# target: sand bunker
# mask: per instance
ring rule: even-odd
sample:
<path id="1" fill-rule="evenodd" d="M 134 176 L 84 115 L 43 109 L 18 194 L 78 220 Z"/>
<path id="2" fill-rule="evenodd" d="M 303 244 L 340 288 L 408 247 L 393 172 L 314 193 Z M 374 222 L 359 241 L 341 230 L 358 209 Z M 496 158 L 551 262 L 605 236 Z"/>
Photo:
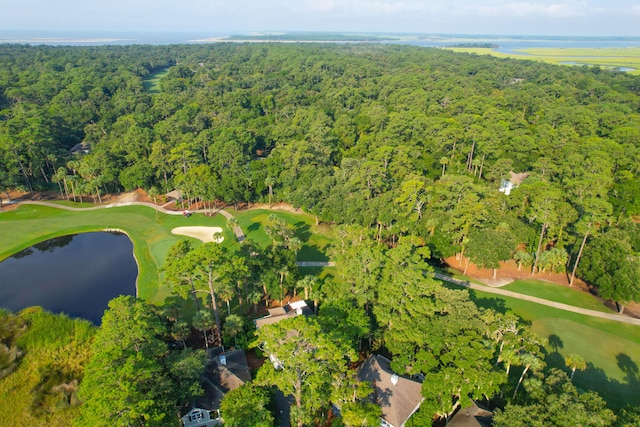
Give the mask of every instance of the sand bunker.
<path id="1" fill-rule="evenodd" d="M 177 227 L 172 230 L 172 234 L 181 235 L 196 238 L 204 242 L 214 242 L 221 243 L 224 239 L 221 235 L 216 239 L 213 238 L 216 233 L 222 233 L 222 228 L 218 227 L 192 226 L 185 226 L 183 227 Z"/>

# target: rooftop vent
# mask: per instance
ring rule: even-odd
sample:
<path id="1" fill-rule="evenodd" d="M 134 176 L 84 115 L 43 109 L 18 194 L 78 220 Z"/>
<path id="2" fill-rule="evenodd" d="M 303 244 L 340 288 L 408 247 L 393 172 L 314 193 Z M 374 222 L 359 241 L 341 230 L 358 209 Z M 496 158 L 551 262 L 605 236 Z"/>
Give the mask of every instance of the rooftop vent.
<path id="1" fill-rule="evenodd" d="M 399 380 L 399 376 L 397 374 L 393 374 L 391 378 L 391 381 L 393 385 L 397 385 Z"/>

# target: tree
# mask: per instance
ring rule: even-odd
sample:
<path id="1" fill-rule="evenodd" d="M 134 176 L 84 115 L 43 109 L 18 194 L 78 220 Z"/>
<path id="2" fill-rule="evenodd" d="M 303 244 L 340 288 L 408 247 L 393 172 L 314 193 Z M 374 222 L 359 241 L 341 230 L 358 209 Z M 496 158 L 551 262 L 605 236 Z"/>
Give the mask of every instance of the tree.
<path id="1" fill-rule="evenodd" d="M 193 315 L 192 321 L 193 327 L 203 333 L 206 348 L 209 348 L 209 339 L 207 335 L 207 331 L 210 331 L 217 326 L 210 310 L 200 310 Z"/>
<path id="2" fill-rule="evenodd" d="M 515 248 L 515 240 L 507 225 L 506 227 L 493 229 L 473 230 L 470 234 L 466 253 L 470 260 L 480 267 L 493 269 L 493 278 L 496 279 L 496 269 L 500 266 L 500 262 L 509 260 Z"/>
<path id="3" fill-rule="evenodd" d="M 578 369 L 582 371 L 586 369 L 587 366 L 584 358 L 577 354 L 573 353 L 565 357 L 565 363 L 571 370 L 570 382 L 571 380 L 572 382 L 576 369 Z"/>
<path id="4" fill-rule="evenodd" d="M 111 301 L 93 343 L 93 355 L 86 369 L 84 378 L 80 386 L 79 395 L 84 402 L 80 410 L 80 416 L 74 420 L 74 425 L 119 426 L 165 426 L 178 425 L 177 410 L 187 402 L 193 392 L 202 392 L 198 385 L 198 380 L 204 369 L 204 358 L 199 358 L 185 362 L 193 374 L 188 375 L 178 366 L 190 353 L 184 353 L 183 358 L 169 353 L 167 344 L 159 338 L 167 334 L 166 327 L 151 305 L 129 296 L 121 296 Z M 176 381 L 183 373 L 186 378 Z"/>
<path id="5" fill-rule="evenodd" d="M 274 418 L 268 408 L 270 400 L 268 390 L 251 384 L 245 384 L 240 387 L 225 394 L 220 403 L 220 412 L 225 426 L 234 427 L 244 427 L 248 426 L 263 427 L 272 427 L 274 424 Z"/>
<path id="6" fill-rule="evenodd" d="M 158 187 L 152 186 L 148 191 L 148 195 L 153 199 L 156 216 L 156 221 L 158 218 L 158 210 L 156 197 L 160 194 L 158 189 L 156 188 Z"/>
<path id="7" fill-rule="evenodd" d="M 269 193 L 269 208 L 271 208 L 273 192 L 273 187 L 275 183 L 275 179 L 274 178 L 269 176 L 270 177 L 265 178 L 264 184 L 268 187 Z"/>
<path id="8" fill-rule="evenodd" d="M 610 234 L 594 239 L 584 253 L 582 262 L 578 268 L 578 272 L 581 278 L 597 287 L 600 295 L 604 298 L 617 301 L 620 314 L 624 309 L 624 305 L 631 301 L 640 301 L 640 268 L 637 262 L 637 258 L 628 242 L 621 240 Z"/>
<path id="9" fill-rule="evenodd" d="M 541 371 L 544 367 L 544 363 L 538 355 L 531 353 L 525 353 L 520 356 L 519 361 L 524 367 L 514 391 L 512 399 L 515 399 L 520 386 L 527 373 L 531 370 L 535 372 Z"/>
<path id="10" fill-rule="evenodd" d="M 312 318 L 297 316 L 274 324 L 261 327 L 256 333 L 257 337 L 253 345 L 270 354 L 275 363 L 264 363 L 258 372 L 255 382 L 259 385 L 275 386 L 286 395 L 292 394 L 296 405 L 291 411 L 291 423 L 300 427 L 311 423 L 320 410 L 328 407 L 335 378 L 345 374 L 347 360 L 355 361 L 355 353 L 343 344 L 335 341 L 321 331 L 319 323 Z"/>
<path id="11" fill-rule="evenodd" d="M 593 427 L 613 425 L 616 418 L 613 412 L 607 408 L 604 400 L 597 393 L 590 391 L 581 393 L 575 387 L 564 372 L 553 368 L 542 384 L 541 391 L 537 393 L 527 402 L 521 405 L 512 403 L 508 404 L 503 411 L 497 411 L 494 415 L 494 426 L 499 427 L 513 426 L 517 427 L 534 426 L 538 427 L 576 425 Z"/>
<path id="12" fill-rule="evenodd" d="M 529 206 L 527 214 L 527 218 L 532 222 L 540 223 L 541 229 L 532 269 L 532 274 L 535 274 L 540 260 L 540 254 L 544 248 L 543 243 L 547 231 L 551 226 L 560 231 L 565 223 L 569 221 L 573 210 L 563 199 L 561 190 L 545 181 L 538 181 L 531 184 L 524 189 L 527 193 L 529 198 Z"/>
<path id="13" fill-rule="evenodd" d="M 185 340 L 188 338 L 191 332 L 191 328 L 189 326 L 185 321 L 179 320 L 172 324 L 170 332 L 171 336 L 174 340 L 179 341 L 182 343 L 183 348 L 186 348 L 186 344 Z"/>
<path id="14" fill-rule="evenodd" d="M 237 336 L 244 332 L 244 323 L 242 318 L 237 315 L 233 314 L 226 317 L 224 325 L 224 333 L 229 337 L 234 339 L 235 346 L 237 346 Z"/>
<path id="15" fill-rule="evenodd" d="M 227 251 L 221 247 L 218 243 L 212 242 L 206 242 L 187 254 L 185 258 L 185 267 L 195 275 L 196 291 L 203 291 L 208 293 L 211 298 L 211 302 L 216 326 L 216 337 L 214 342 L 218 342 L 222 335 L 221 325 L 217 302 L 216 294 L 224 283 L 223 278 L 224 270 L 225 266 L 228 261 Z"/>

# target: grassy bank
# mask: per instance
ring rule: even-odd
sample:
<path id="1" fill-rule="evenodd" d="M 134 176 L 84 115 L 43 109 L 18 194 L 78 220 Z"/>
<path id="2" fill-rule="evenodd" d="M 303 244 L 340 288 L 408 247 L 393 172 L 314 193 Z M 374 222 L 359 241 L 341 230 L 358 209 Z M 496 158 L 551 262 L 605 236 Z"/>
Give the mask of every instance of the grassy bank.
<path id="1" fill-rule="evenodd" d="M 47 367 L 54 366 L 68 372 L 76 372 L 89 359 L 91 339 L 95 330 L 89 321 L 69 318 L 63 315 L 55 315 L 42 310 L 37 307 L 31 307 L 18 314 L 29 324 L 26 332 L 18 339 L 17 345 L 25 353 L 16 370 L 10 375 L 0 381 L 0 425 L 7 427 L 35 426 L 40 427 L 57 427 L 70 426 L 72 419 L 78 414 L 78 408 L 67 408 L 40 416 L 34 414 L 32 404 L 35 389 L 42 379 L 42 373 L 47 371 Z"/>
<path id="2" fill-rule="evenodd" d="M 177 215 L 168 215 L 160 213 L 156 221 L 154 209 L 142 206 L 130 206 L 78 212 L 35 205 L 24 205 L 13 210 L 0 213 L 0 260 L 20 251 L 34 244 L 54 237 L 85 232 L 101 231 L 107 228 L 120 229 L 128 234 L 134 244 L 134 254 L 139 266 L 137 285 L 139 297 L 152 302 L 161 302 L 169 290 L 159 287 L 160 279 L 159 268 L 163 264 L 169 247 L 181 239 L 198 240 L 171 234 L 173 228 L 179 226 L 217 226 L 223 228 L 224 244 L 232 244 L 235 240 L 233 234 L 226 226 L 226 222 L 223 216 L 208 217 L 201 215 L 193 215 L 188 218 Z"/>
<path id="3" fill-rule="evenodd" d="M 587 371 L 576 372 L 574 382 L 579 388 L 597 391 L 614 409 L 629 405 L 640 405 L 640 384 L 637 379 L 637 371 L 640 360 L 640 327 L 564 311 L 516 299 L 478 291 L 470 290 L 471 298 L 481 307 L 491 308 L 501 312 L 512 312 L 529 324 L 534 332 L 548 340 L 546 361 L 548 365 L 565 369 L 564 357 L 572 353 L 577 353 L 584 357 L 588 364 Z M 573 305 L 581 305 L 582 297 L 567 300 L 565 295 L 561 301 Z M 541 297 L 550 290 L 545 288 L 542 292 L 527 292 Z M 514 288 L 518 288 L 532 285 L 516 282 Z M 561 290 L 559 285 L 550 285 Z M 453 285 L 445 284 L 450 287 L 457 288 Z"/>
<path id="4" fill-rule="evenodd" d="M 236 240 L 225 219 L 221 214 L 212 217 L 196 214 L 186 218 L 180 215 L 170 215 L 159 213 L 157 221 L 155 211 L 151 208 L 143 206 L 131 206 L 82 211 L 72 211 L 36 205 L 22 205 L 15 209 L 0 213 L 0 261 L 32 245 L 54 237 L 85 232 L 103 231 L 108 228 L 122 230 L 128 234 L 134 245 L 134 252 L 139 268 L 137 284 L 138 296 L 146 300 L 157 303 L 162 301 L 170 290 L 158 285 L 162 282 L 159 270 L 164 262 L 169 248 L 179 240 L 188 239 L 198 244 L 198 240 L 183 236 L 177 236 L 170 233 L 172 229 L 179 226 L 217 226 L 223 229 L 224 245 L 234 244 Z M 284 219 L 294 227 L 296 235 L 304 244 L 298 255 L 299 260 L 312 261 L 328 261 L 325 252 L 331 241 L 330 230 L 323 226 L 316 226 L 312 216 L 280 211 L 263 210 L 233 212 L 248 238 L 265 245 L 269 243 L 269 239 L 264 230 L 264 226 L 269 223 L 269 215 L 273 214 Z"/>

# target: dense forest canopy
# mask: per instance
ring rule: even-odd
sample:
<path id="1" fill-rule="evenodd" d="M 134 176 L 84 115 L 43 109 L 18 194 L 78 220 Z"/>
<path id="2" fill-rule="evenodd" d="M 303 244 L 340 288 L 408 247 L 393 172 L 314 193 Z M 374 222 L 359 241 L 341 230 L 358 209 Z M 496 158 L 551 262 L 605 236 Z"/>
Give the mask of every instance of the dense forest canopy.
<path id="1" fill-rule="evenodd" d="M 232 204 L 284 201 L 315 215 L 317 220 L 336 223 L 336 243 L 328 253 L 341 277 L 335 280 L 299 276 L 295 257 L 302 244 L 285 221 L 270 217 L 265 232 L 272 243 L 265 248 L 250 242 L 228 248 L 209 243 L 194 248 L 183 242 L 172 247 L 162 273 L 169 286 L 186 301 L 198 291 L 209 296 L 211 310 L 197 308 L 190 323 L 177 314 L 163 317 L 131 299 L 113 302 L 110 327 L 96 334 L 94 354 L 78 396 L 95 401 L 81 408 L 81 421 L 106 418 L 132 399 L 126 394 L 103 402 L 101 369 L 110 358 L 140 357 L 162 381 L 131 382 L 135 398 L 150 392 L 167 397 L 152 408 L 142 399 L 126 423 L 164 424 L 166 412 L 185 404 L 187 392 L 175 396 L 165 393 L 175 367 L 165 348 L 168 335 L 177 348 L 185 347 L 190 326 L 203 333 L 204 342 L 248 341 L 242 319 L 231 314 L 232 300 L 246 314 L 262 300 L 279 301 L 299 291 L 312 301 L 317 317 L 262 330 L 253 345 L 288 355 L 292 329 L 301 345 L 334 355 L 302 386 L 284 389 L 296 397 L 291 420 L 300 425 L 311 425 L 329 409 L 328 400 L 344 403 L 345 419 L 377 419 L 379 413 L 365 400 L 370 389 L 359 384 L 347 367 L 356 351 L 380 349 L 391 356 L 394 371 L 433 379 L 422 384 L 423 407 L 412 419 L 413 425 L 424 425 L 476 400 L 498 396 L 504 407 L 498 425 L 561 398 L 602 426 L 615 418 L 596 394 L 582 394 L 571 384 L 580 356 L 572 357 L 572 377 L 553 371 L 545 378 L 545 343 L 512 317 L 476 307 L 466 292 L 452 291 L 424 273 L 432 271 L 428 260 L 458 255 L 460 262 L 494 269 L 509 258 L 533 272 L 556 271 L 587 279 L 605 297 L 623 304 L 640 300 L 637 217 L 640 213 L 640 77 L 592 68 L 559 67 L 530 61 L 491 58 L 416 47 L 367 44 L 220 44 L 210 45 L 90 47 L 0 45 L 0 190 L 57 190 L 67 199 L 100 201 L 102 194 L 142 188 L 154 196 L 179 188 L 188 200 L 220 201 Z M 258 387 L 281 385 L 279 377 L 290 373 L 266 368 L 259 373 L 257 384 L 230 395 L 264 406 L 266 393 Z M 108 345 L 128 311 L 136 312 L 140 335 L 131 337 L 136 354 Z M 161 72 L 161 94 L 145 92 L 143 81 Z M 305 354 L 293 353 L 286 363 L 310 365 Z M 498 191 L 508 180 L 517 185 L 508 195 Z M 129 364 L 112 364 L 112 369 L 130 370 Z M 267 424 L 271 417 L 256 411 Z M 559 407 L 552 419 L 565 415 Z M 116 370 L 107 379 L 121 378 Z"/>
<path id="2" fill-rule="evenodd" d="M 575 267 L 581 257 L 603 246 L 588 244 L 603 233 L 636 251 L 629 241 L 636 228 L 632 225 L 614 233 L 614 228 L 640 212 L 640 125 L 640 78 L 618 72 L 605 72 L 597 68 L 558 67 L 530 61 L 491 58 L 412 46 L 293 44 L 219 44 L 170 46 L 67 47 L 2 45 L 0 52 L 0 188 L 33 191 L 52 187 L 75 199 L 142 187 L 162 193 L 178 187 L 191 199 L 220 200 L 229 203 L 281 200 L 306 210 L 322 220 L 376 227 L 380 238 L 393 241 L 407 232 L 423 238 L 437 257 L 466 252 L 474 263 L 489 268 L 512 256 L 535 272 L 566 269 L 588 278 L 589 273 Z M 497 191 L 502 181 L 510 178 L 510 171 L 530 174 L 509 198 Z M 159 70 L 169 70 L 161 79 L 162 93 L 154 95 L 144 92 L 142 80 Z M 624 303 L 638 299 L 638 287 L 606 294 Z M 82 140 L 91 153 L 70 155 L 69 150 Z M 485 240 L 503 249 L 487 252 Z"/>

